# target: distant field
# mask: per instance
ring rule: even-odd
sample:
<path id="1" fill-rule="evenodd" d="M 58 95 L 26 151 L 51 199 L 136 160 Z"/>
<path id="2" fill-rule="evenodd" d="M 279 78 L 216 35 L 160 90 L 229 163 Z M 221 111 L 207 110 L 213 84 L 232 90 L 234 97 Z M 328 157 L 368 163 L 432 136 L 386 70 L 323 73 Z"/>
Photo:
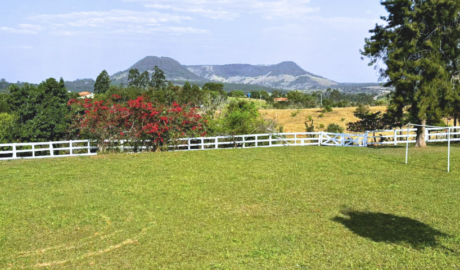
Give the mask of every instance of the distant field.
<path id="1" fill-rule="evenodd" d="M 359 120 L 353 114 L 357 107 L 350 107 L 348 108 L 333 108 L 333 112 L 328 113 L 321 113 L 321 108 L 297 110 L 261 110 L 261 115 L 268 119 L 275 119 L 279 125 L 284 125 L 284 132 L 305 132 L 305 122 L 310 115 L 313 118 L 316 131 L 324 131 L 330 123 L 340 124 L 346 131 L 346 124 L 350 122 L 355 122 Z M 371 107 L 371 111 L 374 112 L 380 111 L 385 112 L 387 108 L 384 106 L 380 106 L 376 107 Z M 323 129 L 318 128 L 321 124 L 325 125 Z M 323 118 L 319 116 L 323 114 Z"/>
<path id="2" fill-rule="evenodd" d="M 98 157 L 0 162 L 0 269 L 460 269 L 460 164 L 460 148 L 457 144 L 452 153 L 453 174 L 445 173 L 446 147 L 435 146 L 424 149 L 411 149 L 410 165 L 403 165 L 404 148 L 354 148 L 298 147 L 206 151 L 196 152 L 103 155 Z"/>

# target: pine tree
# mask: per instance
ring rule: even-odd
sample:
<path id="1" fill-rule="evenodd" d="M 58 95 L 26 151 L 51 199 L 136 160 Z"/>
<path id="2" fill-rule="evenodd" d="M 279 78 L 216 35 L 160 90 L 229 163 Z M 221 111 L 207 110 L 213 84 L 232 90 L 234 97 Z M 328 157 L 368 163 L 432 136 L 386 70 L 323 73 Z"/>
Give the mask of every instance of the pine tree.
<path id="1" fill-rule="evenodd" d="M 102 94 L 107 92 L 109 90 L 111 82 L 110 77 L 106 70 L 103 70 L 97 78 L 95 83 L 94 86 L 94 93 L 98 94 Z"/>
<path id="2" fill-rule="evenodd" d="M 395 120 L 402 119 L 406 109 L 412 122 L 424 126 L 430 121 L 434 122 L 438 120 L 445 114 L 447 106 L 453 99 L 455 95 L 455 89 L 452 83 L 452 77 L 454 73 L 459 71 L 454 65 L 453 59 L 458 56 L 458 46 L 460 40 L 458 24 L 459 22 L 460 4 L 459 0 L 385 0 L 381 2 L 388 12 L 390 16 L 381 18 L 386 21 L 386 25 L 378 25 L 370 31 L 373 35 L 370 39 L 366 39 L 366 43 L 362 54 L 370 59 L 370 65 L 376 65 L 381 59 L 387 67 L 380 69 L 381 79 L 387 81 L 386 86 L 395 86 L 392 102 L 396 110 Z M 418 127 L 417 136 L 417 146 L 425 147 L 425 127 Z"/>

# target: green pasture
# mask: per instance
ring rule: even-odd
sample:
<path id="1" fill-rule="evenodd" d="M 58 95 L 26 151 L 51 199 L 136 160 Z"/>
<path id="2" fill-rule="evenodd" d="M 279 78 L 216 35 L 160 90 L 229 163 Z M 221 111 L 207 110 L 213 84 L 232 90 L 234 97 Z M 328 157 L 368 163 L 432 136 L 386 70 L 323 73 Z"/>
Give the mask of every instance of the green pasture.
<path id="1" fill-rule="evenodd" d="M 411 148 L 410 165 L 404 165 L 404 148 L 358 148 L 294 147 L 183 152 L 104 155 L 96 157 L 7 161 L 0 162 L 0 269 L 456 269 L 460 268 L 460 146 L 452 150 L 452 174 L 445 173 L 447 149 L 442 145 L 419 149 Z"/>

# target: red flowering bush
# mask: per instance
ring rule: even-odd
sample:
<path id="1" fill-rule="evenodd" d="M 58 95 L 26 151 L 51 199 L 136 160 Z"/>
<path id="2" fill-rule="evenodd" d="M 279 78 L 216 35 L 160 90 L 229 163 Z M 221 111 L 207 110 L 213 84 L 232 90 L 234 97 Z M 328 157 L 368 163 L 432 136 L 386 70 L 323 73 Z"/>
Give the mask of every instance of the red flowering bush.
<path id="1" fill-rule="evenodd" d="M 80 100 L 70 100 L 68 105 L 72 107 L 74 114 L 72 128 L 79 131 L 79 137 L 97 140 L 100 151 L 104 151 L 109 147 L 113 146 L 120 141 L 126 141 L 136 149 L 143 147 L 147 150 L 153 150 L 164 149 L 171 145 L 175 144 L 178 138 L 206 136 L 206 131 L 205 127 L 206 121 L 196 112 L 194 107 L 182 106 L 174 102 L 172 107 L 147 101 L 144 97 L 139 97 L 135 100 L 132 100 L 125 103 L 119 101 L 121 97 L 117 95 L 113 95 L 110 100 L 102 101 L 93 101 L 92 99 Z"/>

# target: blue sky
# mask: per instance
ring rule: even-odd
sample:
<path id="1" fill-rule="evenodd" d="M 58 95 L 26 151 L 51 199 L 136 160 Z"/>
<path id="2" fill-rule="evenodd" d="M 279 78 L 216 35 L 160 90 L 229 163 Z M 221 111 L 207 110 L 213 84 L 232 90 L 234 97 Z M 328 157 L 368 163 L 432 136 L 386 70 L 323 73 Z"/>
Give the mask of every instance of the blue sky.
<path id="1" fill-rule="evenodd" d="M 339 82 L 377 82 L 378 76 L 375 70 L 360 59 L 359 52 L 375 23 L 381 23 L 380 16 L 386 14 L 379 0 L 166 0 L 33 0 L 1 0 L 0 5 L 2 12 L 0 19 L 0 77 L 14 82 L 18 81 L 39 82 L 50 77 L 72 80 L 80 78 L 95 78 L 104 68 L 111 74 L 126 69 L 145 56 L 169 56 L 186 65 L 199 64 L 224 64 L 237 63 L 260 64 L 274 64 L 284 61 L 294 61 L 306 70 Z"/>

